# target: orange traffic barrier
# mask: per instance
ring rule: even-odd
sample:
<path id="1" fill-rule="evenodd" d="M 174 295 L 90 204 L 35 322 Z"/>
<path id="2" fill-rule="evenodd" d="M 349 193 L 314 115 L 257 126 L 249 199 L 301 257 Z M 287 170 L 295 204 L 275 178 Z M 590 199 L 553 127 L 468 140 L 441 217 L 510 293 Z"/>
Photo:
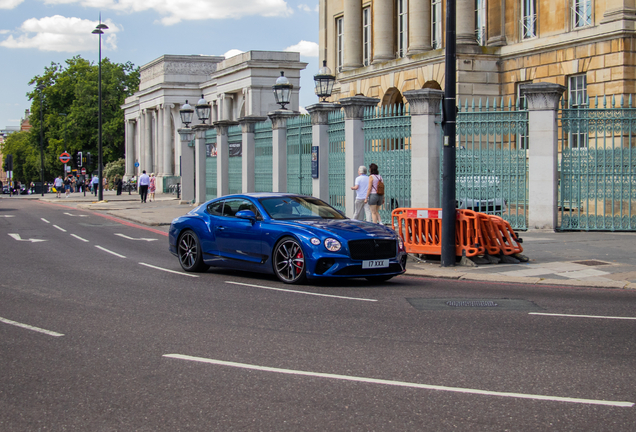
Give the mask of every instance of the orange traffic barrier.
<path id="1" fill-rule="evenodd" d="M 486 240 L 493 249 L 496 245 L 502 255 L 511 255 L 523 252 L 523 249 L 516 234 L 509 223 L 500 217 L 492 215 L 488 215 L 491 224 L 493 228 L 492 231 L 494 235 Z"/>
<path id="2" fill-rule="evenodd" d="M 456 252 L 457 256 L 463 256 L 470 257 L 484 254 L 485 250 L 482 240 L 481 229 L 478 217 L 478 213 L 471 210 L 459 209 L 456 212 Z"/>

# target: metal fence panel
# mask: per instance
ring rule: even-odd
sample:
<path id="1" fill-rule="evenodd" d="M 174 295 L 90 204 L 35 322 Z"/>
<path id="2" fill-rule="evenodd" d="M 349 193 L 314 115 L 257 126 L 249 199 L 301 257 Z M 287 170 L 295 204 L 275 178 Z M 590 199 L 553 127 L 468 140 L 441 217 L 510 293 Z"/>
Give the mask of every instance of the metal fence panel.
<path id="1" fill-rule="evenodd" d="M 346 192 L 345 177 L 345 138 L 344 113 L 342 110 L 329 113 L 328 118 L 329 154 L 329 204 L 338 210 L 345 211 L 345 196 Z"/>
<path id="2" fill-rule="evenodd" d="M 210 130 L 206 131 L 206 201 L 217 197 L 217 164 L 216 149 L 217 137 L 215 128 Z"/>
<path id="3" fill-rule="evenodd" d="M 228 170 L 229 174 L 228 181 L 229 194 L 238 194 L 242 193 L 242 157 L 239 152 L 234 151 L 230 151 Z M 228 141 L 229 147 L 235 149 L 242 144 L 242 130 L 240 126 L 235 125 L 228 128 Z"/>
<path id="4" fill-rule="evenodd" d="M 404 110 L 403 106 L 371 108 L 365 109 L 364 118 L 364 135 L 365 145 L 364 162 L 367 167 L 372 163 L 378 164 L 380 175 L 384 178 L 385 188 L 385 201 L 379 211 L 382 223 L 390 223 L 392 210 L 399 207 L 410 207 L 411 201 L 411 118 L 409 112 Z"/>
<path id="5" fill-rule="evenodd" d="M 312 134 L 311 120 L 309 115 L 303 115 L 291 118 L 287 122 L 287 192 L 308 195 L 312 195 L 311 158 Z"/>
<path id="6" fill-rule="evenodd" d="M 560 127 L 559 144 L 561 151 L 559 193 L 559 215 L 557 229 L 564 231 L 571 230 L 636 231 L 636 146 L 635 142 L 636 126 L 636 108 L 632 107 L 631 95 L 627 102 L 622 97 L 617 101 L 615 97 L 580 101 L 563 101 L 559 116 Z"/>
<path id="7" fill-rule="evenodd" d="M 273 192 L 273 156 L 272 133 L 272 123 L 269 121 L 260 122 L 255 125 L 255 192 Z"/>

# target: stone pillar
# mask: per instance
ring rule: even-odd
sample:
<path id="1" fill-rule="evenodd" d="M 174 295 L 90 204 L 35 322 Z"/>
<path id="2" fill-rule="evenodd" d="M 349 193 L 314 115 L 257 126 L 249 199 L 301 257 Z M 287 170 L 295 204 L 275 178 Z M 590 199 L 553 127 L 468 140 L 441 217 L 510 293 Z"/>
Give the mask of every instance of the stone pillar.
<path id="1" fill-rule="evenodd" d="M 346 190 L 354 185 L 357 172 L 359 166 L 364 165 L 364 144 L 363 117 L 365 108 L 374 107 L 381 101 L 379 99 L 362 96 L 355 96 L 346 98 L 339 101 L 345 112 L 345 186 Z M 345 203 L 347 217 L 352 217 L 354 212 L 355 196 L 355 192 L 351 191 L 346 194 Z"/>
<path id="2" fill-rule="evenodd" d="M 162 104 L 157 110 L 155 114 L 156 116 L 156 125 L 155 156 L 156 158 L 155 163 L 155 167 L 153 171 L 156 171 L 156 175 L 158 176 L 162 175 L 164 171 L 163 165 L 164 159 L 163 161 L 164 144 L 165 140 L 164 133 L 164 117 L 163 113 L 165 108 Z"/>
<path id="3" fill-rule="evenodd" d="M 431 0 L 411 0 L 408 2 L 409 8 L 408 14 L 409 22 L 409 39 L 408 37 L 409 44 L 407 54 L 410 55 L 426 52 L 432 49 L 431 38 Z"/>
<path id="4" fill-rule="evenodd" d="M 529 194 L 528 228 L 554 230 L 557 225 L 558 203 L 558 171 L 557 120 L 558 104 L 566 87 L 558 84 L 546 83 L 521 85 L 521 92 L 526 96 L 529 114 L 529 170 L 528 174 Z"/>
<path id="5" fill-rule="evenodd" d="M 135 120 L 126 120 L 125 141 L 125 178 L 128 179 L 135 175 L 134 171 L 135 155 L 135 128 L 136 124 Z"/>
<path id="6" fill-rule="evenodd" d="M 217 196 L 220 197 L 229 194 L 229 153 L 228 132 L 228 128 L 235 123 L 228 121 L 219 121 L 214 124 L 217 132 Z"/>
<path id="7" fill-rule="evenodd" d="M 143 162 L 140 161 L 140 171 L 141 173 L 144 169 L 149 175 L 152 171 L 153 167 L 152 136 L 152 124 L 153 110 L 147 109 L 145 111 L 145 122 L 144 141 L 144 145 Z"/>
<path id="8" fill-rule="evenodd" d="M 411 117 L 411 207 L 418 208 L 437 208 L 441 207 L 440 198 L 440 155 L 443 132 L 440 124 L 434 122 L 440 119 L 440 104 L 444 96 L 444 91 L 435 89 L 405 90 L 404 95 L 409 102 Z"/>
<path id="9" fill-rule="evenodd" d="M 171 111 L 174 105 L 170 104 L 164 104 L 163 115 L 163 149 L 162 157 L 163 159 L 161 176 L 172 176 L 173 174 L 172 168 L 173 152 L 173 144 L 172 121 Z"/>
<path id="10" fill-rule="evenodd" d="M 474 0 L 457 0 L 456 7 L 456 41 L 457 45 L 477 45 L 475 30 L 475 4 Z"/>
<path id="11" fill-rule="evenodd" d="M 486 26 L 487 36 L 487 40 L 486 44 L 490 46 L 503 46 L 507 44 L 504 30 L 505 26 L 505 0 L 495 0 L 487 2 L 487 21 Z"/>
<path id="12" fill-rule="evenodd" d="M 242 192 L 245 193 L 255 192 L 255 124 L 266 120 L 267 117 L 249 116 L 238 119 L 242 129 Z"/>
<path id="13" fill-rule="evenodd" d="M 268 116 L 272 122 L 273 166 L 272 168 L 273 178 L 273 192 L 287 192 L 287 118 L 297 115 L 290 110 L 278 110 L 268 113 Z"/>
<path id="14" fill-rule="evenodd" d="M 394 25 L 394 0 L 377 0 L 373 2 L 373 8 L 372 12 L 373 22 L 372 32 L 373 34 L 373 63 L 381 63 L 395 58 L 395 51 L 394 42 L 395 38 Z M 345 32 L 345 38 L 347 37 Z"/>
<path id="15" fill-rule="evenodd" d="M 222 97 L 222 101 L 221 120 L 219 121 L 231 121 L 232 119 L 232 106 L 233 98 L 231 94 L 223 94 Z"/>
<path id="16" fill-rule="evenodd" d="M 206 200 L 206 191 L 207 187 L 206 170 L 206 131 L 213 127 L 208 124 L 200 124 L 192 127 L 195 132 L 195 159 L 194 163 L 195 169 L 195 189 L 194 200 L 196 205 L 203 204 Z"/>
<path id="17" fill-rule="evenodd" d="M 352 70 L 362 67 L 362 0 L 344 0 L 344 50 L 343 52 L 344 58 L 343 70 Z"/>
<path id="18" fill-rule="evenodd" d="M 181 173 L 180 171 L 181 179 L 181 204 L 189 204 L 195 200 L 195 154 L 194 149 L 188 141 L 181 141 L 181 158 L 180 165 Z"/>
<path id="19" fill-rule="evenodd" d="M 312 195 L 328 203 L 329 203 L 329 146 L 328 123 L 328 116 L 330 112 L 336 111 L 341 109 L 340 104 L 323 102 L 305 107 L 311 116 L 312 130 L 312 146 L 318 146 L 318 178 L 312 180 Z"/>

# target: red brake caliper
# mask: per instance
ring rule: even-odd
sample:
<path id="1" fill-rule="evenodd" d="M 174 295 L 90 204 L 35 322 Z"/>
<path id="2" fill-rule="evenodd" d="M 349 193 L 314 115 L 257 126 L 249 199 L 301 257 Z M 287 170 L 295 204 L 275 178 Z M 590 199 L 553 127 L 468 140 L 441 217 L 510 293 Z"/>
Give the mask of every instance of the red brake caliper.
<path id="1" fill-rule="evenodd" d="M 295 259 L 303 259 L 303 257 L 302 250 L 299 250 L 295 257 Z M 297 267 L 296 268 L 296 275 L 301 274 L 299 273 L 303 270 L 301 268 Z"/>

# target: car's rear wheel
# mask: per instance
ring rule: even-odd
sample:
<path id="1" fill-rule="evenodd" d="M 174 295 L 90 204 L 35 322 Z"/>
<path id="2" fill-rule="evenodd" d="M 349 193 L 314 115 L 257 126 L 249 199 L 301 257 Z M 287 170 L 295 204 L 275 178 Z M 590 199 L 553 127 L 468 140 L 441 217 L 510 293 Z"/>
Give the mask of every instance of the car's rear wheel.
<path id="1" fill-rule="evenodd" d="M 189 230 L 183 233 L 179 238 L 178 245 L 178 255 L 180 263 L 183 269 L 188 272 L 202 272 L 208 270 L 209 266 L 204 263 L 199 238 L 193 231 Z"/>
<path id="2" fill-rule="evenodd" d="M 394 277 L 393 275 L 382 275 L 380 276 L 372 276 L 366 277 L 367 280 L 374 283 L 378 283 L 387 281 Z"/>
<path id="3" fill-rule="evenodd" d="M 304 252 L 298 241 L 291 237 L 285 237 L 279 241 L 274 250 L 273 257 L 273 261 L 274 271 L 279 280 L 288 284 L 295 284 L 303 282 L 306 277 L 306 265 Z"/>

